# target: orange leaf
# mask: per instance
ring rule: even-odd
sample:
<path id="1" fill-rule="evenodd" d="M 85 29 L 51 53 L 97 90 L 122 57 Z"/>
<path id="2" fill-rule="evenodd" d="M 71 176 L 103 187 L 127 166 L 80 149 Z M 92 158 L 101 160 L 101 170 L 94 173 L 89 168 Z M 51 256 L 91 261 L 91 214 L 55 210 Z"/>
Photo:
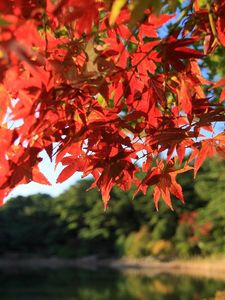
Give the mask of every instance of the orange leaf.
<path id="1" fill-rule="evenodd" d="M 209 139 L 207 140 L 203 140 L 201 143 L 201 148 L 199 152 L 196 161 L 195 159 L 194 168 L 194 177 L 196 177 L 196 175 L 199 169 L 207 157 L 212 157 L 215 152 L 215 146 L 214 141 L 213 139 Z"/>
<path id="2" fill-rule="evenodd" d="M 35 166 L 34 168 L 33 166 L 32 173 L 32 180 L 35 182 L 45 185 L 51 185 L 51 184 L 48 180 L 44 175 L 44 174 L 41 173 L 38 167 L 39 166 Z"/>

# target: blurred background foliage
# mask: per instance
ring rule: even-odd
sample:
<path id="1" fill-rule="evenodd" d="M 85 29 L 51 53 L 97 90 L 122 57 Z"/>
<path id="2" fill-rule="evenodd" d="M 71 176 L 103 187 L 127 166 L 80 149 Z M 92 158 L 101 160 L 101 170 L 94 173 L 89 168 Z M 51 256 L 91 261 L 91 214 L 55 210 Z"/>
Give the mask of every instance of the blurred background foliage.
<path id="1" fill-rule="evenodd" d="M 225 253 L 225 162 L 216 157 L 204 163 L 195 181 L 192 173 L 184 173 L 178 178 L 183 187 L 186 201 L 185 206 L 176 200 L 173 201 L 174 211 L 169 210 L 161 201 L 159 211 L 155 210 L 153 200 L 149 192 L 146 197 L 139 193 L 132 202 L 133 190 L 125 192 L 117 188 L 113 189 L 109 209 L 104 213 L 103 206 L 99 193 L 96 189 L 86 191 L 90 185 L 90 181 L 80 181 L 56 198 L 41 194 L 25 197 L 19 196 L 8 201 L 0 210 L 0 251 L 1 255 L 15 254 L 45 256 L 76 257 L 91 255 L 97 255 L 101 257 L 135 257 L 152 256 L 162 260 L 170 259 L 176 257 L 189 257 L 195 255 L 209 256 L 215 254 Z"/>

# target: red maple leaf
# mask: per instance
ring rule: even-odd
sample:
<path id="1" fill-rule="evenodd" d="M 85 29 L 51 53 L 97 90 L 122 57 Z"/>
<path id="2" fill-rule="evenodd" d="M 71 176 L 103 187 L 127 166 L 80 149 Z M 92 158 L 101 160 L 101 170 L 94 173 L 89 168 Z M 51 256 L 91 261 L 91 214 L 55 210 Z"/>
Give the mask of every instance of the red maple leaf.
<path id="1" fill-rule="evenodd" d="M 187 165 L 182 168 L 177 170 L 174 165 L 173 161 L 168 162 L 167 166 L 164 166 L 162 159 L 156 167 L 151 168 L 145 177 L 141 182 L 135 194 L 141 189 L 145 194 L 148 187 L 154 185 L 153 191 L 153 195 L 156 208 L 158 209 L 158 203 L 161 195 L 167 205 L 173 210 L 170 193 L 172 194 L 177 198 L 184 202 L 184 199 L 181 186 L 176 182 L 176 176 L 181 173 L 188 171 L 193 168 Z"/>

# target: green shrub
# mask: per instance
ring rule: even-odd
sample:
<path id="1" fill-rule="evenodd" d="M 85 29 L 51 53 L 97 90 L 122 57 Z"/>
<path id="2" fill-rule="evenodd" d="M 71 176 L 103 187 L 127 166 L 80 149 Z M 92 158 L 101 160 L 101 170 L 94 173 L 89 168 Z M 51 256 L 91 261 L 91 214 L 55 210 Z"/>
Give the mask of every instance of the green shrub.
<path id="1" fill-rule="evenodd" d="M 160 240 L 156 241 L 153 241 L 149 242 L 147 246 L 149 250 L 149 253 L 153 256 L 161 259 L 165 259 L 170 258 L 173 256 L 174 256 L 174 247 L 172 243 L 170 241 L 166 240 Z"/>
<path id="2" fill-rule="evenodd" d="M 148 250 L 147 246 L 150 240 L 150 234 L 147 226 L 142 226 L 138 232 L 135 232 L 130 234 L 125 241 L 124 248 L 124 255 L 130 257 L 142 257 L 148 255 Z"/>

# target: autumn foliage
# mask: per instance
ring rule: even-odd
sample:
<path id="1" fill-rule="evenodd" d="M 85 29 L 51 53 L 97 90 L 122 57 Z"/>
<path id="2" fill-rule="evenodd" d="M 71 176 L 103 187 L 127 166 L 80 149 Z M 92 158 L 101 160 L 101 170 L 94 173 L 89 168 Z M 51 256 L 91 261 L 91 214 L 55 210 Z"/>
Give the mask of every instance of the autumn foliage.
<path id="1" fill-rule="evenodd" d="M 145 193 L 149 187 L 153 186 L 154 201 L 157 207 L 160 196 L 172 208 L 171 194 L 183 201 L 182 187 L 176 181 L 177 174 L 193 169 L 195 175 L 206 158 L 217 153 L 225 158 L 225 133 L 222 127 L 214 132 L 215 123 L 225 122 L 225 78 L 216 78 L 210 81 L 202 72 L 201 63 L 218 49 L 225 46 L 225 1 L 184 1 L 179 10 L 175 10 L 177 1 L 73 0 L 12 0 L 0 2 L 0 116 L 1 120 L 0 179 L 1 200 L 17 185 L 34 181 L 44 184 L 50 184 L 38 167 L 41 160 L 40 153 L 44 150 L 56 166 L 62 164 L 64 168 L 58 178 L 58 182 L 63 182 L 78 171 L 83 172 L 83 176 L 94 175 L 94 184 L 101 192 L 105 207 L 108 203 L 112 187 L 116 185 L 125 190 L 129 189 L 132 183 L 136 184 L 138 191 Z M 140 179 L 139 172 L 144 174 Z"/>

